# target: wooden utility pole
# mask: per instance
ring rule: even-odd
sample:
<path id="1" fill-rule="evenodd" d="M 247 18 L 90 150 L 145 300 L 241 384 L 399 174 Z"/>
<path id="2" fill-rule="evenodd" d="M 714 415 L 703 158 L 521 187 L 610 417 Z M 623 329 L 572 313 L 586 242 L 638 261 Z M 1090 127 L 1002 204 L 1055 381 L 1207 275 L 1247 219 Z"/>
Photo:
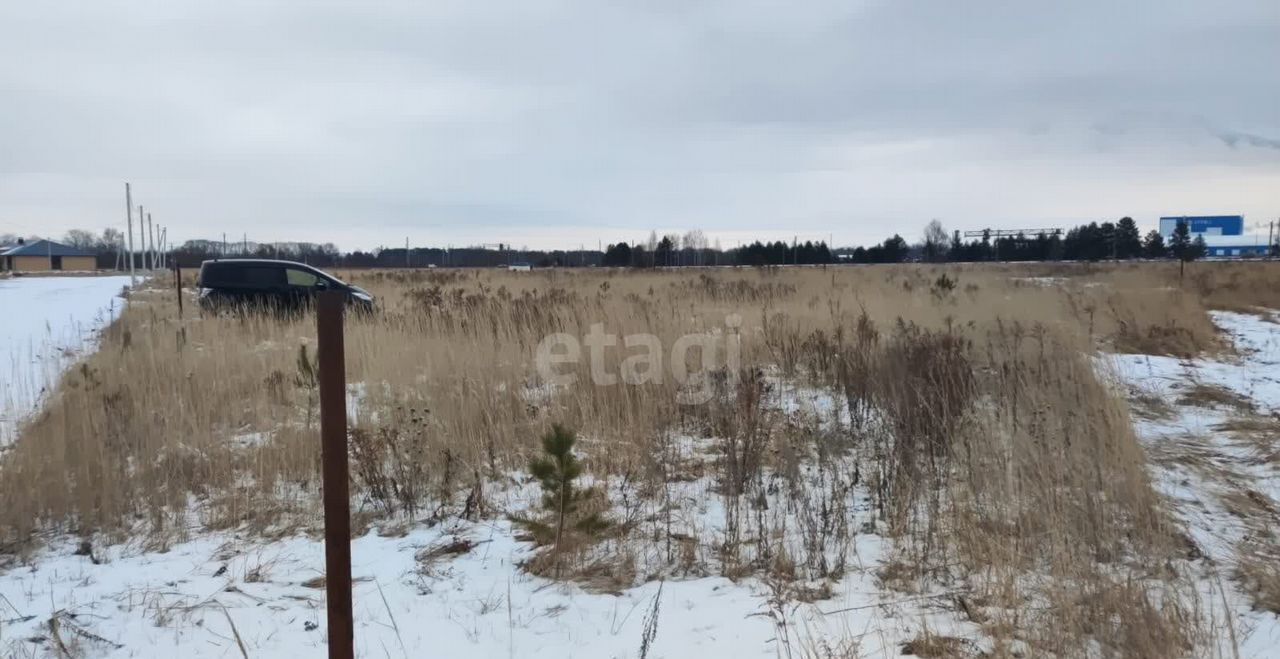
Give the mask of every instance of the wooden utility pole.
<path id="1" fill-rule="evenodd" d="M 322 481 L 325 524 L 326 589 L 329 657 L 333 659 L 350 659 L 354 657 L 349 496 L 345 366 L 344 359 L 343 314 L 346 301 L 345 293 L 340 291 L 323 291 L 317 297 L 317 346 L 322 455 Z"/>
<path id="2" fill-rule="evenodd" d="M 140 204 L 138 205 L 139 223 L 139 232 L 141 253 L 142 255 L 141 266 L 145 271 L 150 269 L 147 244 L 146 217 L 144 206 Z"/>
<path id="3" fill-rule="evenodd" d="M 126 204 L 128 227 L 128 249 L 129 271 L 131 282 L 131 289 L 136 285 L 136 280 L 133 251 L 134 247 L 133 240 L 133 230 L 132 213 L 131 190 L 131 185 L 127 182 L 125 183 L 126 195 Z"/>
<path id="4" fill-rule="evenodd" d="M 151 214 L 148 212 L 147 217 L 148 237 L 149 241 L 150 265 L 153 270 L 157 267 L 157 253 L 155 247 L 155 237 Z"/>
<path id="5" fill-rule="evenodd" d="M 141 259 L 141 266 L 143 270 L 151 270 L 147 233 L 146 214 L 143 204 L 138 206 L 139 212 L 139 228 Z"/>

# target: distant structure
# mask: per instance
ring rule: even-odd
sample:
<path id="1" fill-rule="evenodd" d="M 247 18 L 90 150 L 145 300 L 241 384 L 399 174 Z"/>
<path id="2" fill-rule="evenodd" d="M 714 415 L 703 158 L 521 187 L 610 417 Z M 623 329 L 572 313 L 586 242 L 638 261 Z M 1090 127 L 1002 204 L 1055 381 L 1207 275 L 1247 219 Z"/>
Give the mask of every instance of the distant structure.
<path id="1" fill-rule="evenodd" d="M 1165 216 L 1160 218 L 1159 231 L 1167 240 L 1172 236 L 1179 221 L 1185 222 L 1192 237 L 1203 236 L 1207 242 L 1213 236 L 1239 236 L 1243 234 L 1244 220 L 1243 215 L 1222 215 L 1218 216 Z"/>
<path id="2" fill-rule="evenodd" d="M 1240 236 L 1228 236 L 1205 238 L 1207 248 L 1206 255 L 1212 257 L 1264 257 L 1268 255 L 1270 250 L 1265 237 L 1250 235 L 1242 235 Z"/>
<path id="3" fill-rule="evenodd" d="M 1205 242 L 1207 249 L 1206 255 L 1210 257 L 1257 257 L 1266 256 L 1269 251 L 1268 239 L 1263 236 L 1244 235 L 1244 217 L 1240 215 L 1216 215 L 1214 216 L 1165 216 L 1160 218 L 1159 231 L 1165 239 L 1167 243 L 1172 236 L 1179 222 L 1185 222 L 1192 238 L 1201 237 Z"/>
<path id="4" fill-rule="evenodd" d="M 1062 235 L 1065 231 L 1061 228 L 1012 229 L 992 229 L 988 228 L 979 230 L 968 230 L 963 233 L 964 237 L 994 239 L 1008 237 L 1033 239 L 1041 235 L 1048 236 Z"/>
<path id="5" fill-rule="evenodd" d="M 97 260 L 94 252 L 46 240 L 36 240 L 28 243 L 19 238 L 19 243 L 0 250 L 0 270 L 18 273 L 25 272 L 74 271 L 91 271 L 97 269 Z"/>

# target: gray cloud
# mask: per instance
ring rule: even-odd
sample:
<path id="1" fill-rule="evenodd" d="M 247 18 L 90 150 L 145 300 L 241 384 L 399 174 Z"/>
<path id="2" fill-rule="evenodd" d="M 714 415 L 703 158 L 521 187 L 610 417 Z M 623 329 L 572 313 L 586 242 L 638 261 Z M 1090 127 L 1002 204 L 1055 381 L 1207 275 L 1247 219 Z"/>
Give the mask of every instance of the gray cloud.
<path id="1" fill-rule="evenodd" d="M 1280 60 L 1280 9 L 1272 0 L 1176 5 L 1155 2 L 979 3 L 714 1 L 597 3 L 580 0 L 528 0 L 518 3 L 175 2 L 139 4 L 84 1 L 71 3 L 6 3 L 0 9 L 0 230 L 57 232 L 121 222 L 121 181 L 133 180 L 141 198 L 183 238 L 247 232 L 258 240 L 308 237 L 358 247 L 401 243 L 407 233 L 420 243 L 518 242 L 547 246 L 643 237 L 651 229 L 701 228 L 722 237 L 836 234 L 837 242 L 876 239 L 894 229 L 913 236 L 933 216 L 954 228 L 1071 221 L 1129 214 L 1149 223 L 1162 212 L 1277 214 L 1280 167 L 1270 135 L 1280 134 L 1280 93 L 1272 63 Z"/>
<path id="2" fill-rule="evenodd" d="M 1221 132 L 1216 134 L 1225 144 L 1234 149 L 1241 145 L 1249 146 L 1259 148 L 1280 150 L 1280 139 L 1270 138 L 1246 133 L 1234 132 Z"/>

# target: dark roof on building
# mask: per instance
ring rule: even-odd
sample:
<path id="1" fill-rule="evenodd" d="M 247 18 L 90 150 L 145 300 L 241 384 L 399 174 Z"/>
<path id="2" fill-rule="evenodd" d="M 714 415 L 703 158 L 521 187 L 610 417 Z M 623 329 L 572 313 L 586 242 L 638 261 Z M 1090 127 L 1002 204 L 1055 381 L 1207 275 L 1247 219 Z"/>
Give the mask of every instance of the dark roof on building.
<path id="1" fill-rule="evenodd" d="M 88 256 L 95 256 L 94 252 L 43 239 L 12 247 L 6 251 L 0 252 L 0 256 L 58 256 L 65 257 Z"/>

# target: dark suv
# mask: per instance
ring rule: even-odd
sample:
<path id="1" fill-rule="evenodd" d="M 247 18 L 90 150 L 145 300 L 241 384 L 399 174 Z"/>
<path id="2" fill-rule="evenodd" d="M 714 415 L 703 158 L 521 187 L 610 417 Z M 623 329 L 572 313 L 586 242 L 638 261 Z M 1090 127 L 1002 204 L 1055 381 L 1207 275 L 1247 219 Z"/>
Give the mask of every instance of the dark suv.
<path id="1" fill-rule="evenodd" d="M 359 287 L 345 283 L 319 269 L 297 262 L 261 259 L 227 259 L 203 261 L 198 281 L 200 306 L 204 309 L 214 311 L 230 307 L 253 307 L 283 311 L 303 309 L 311 303 L 316 293 L 327 290 L 345 291 L 349 306 L 359 311 L 373 311 L 374 298 Z"/>

